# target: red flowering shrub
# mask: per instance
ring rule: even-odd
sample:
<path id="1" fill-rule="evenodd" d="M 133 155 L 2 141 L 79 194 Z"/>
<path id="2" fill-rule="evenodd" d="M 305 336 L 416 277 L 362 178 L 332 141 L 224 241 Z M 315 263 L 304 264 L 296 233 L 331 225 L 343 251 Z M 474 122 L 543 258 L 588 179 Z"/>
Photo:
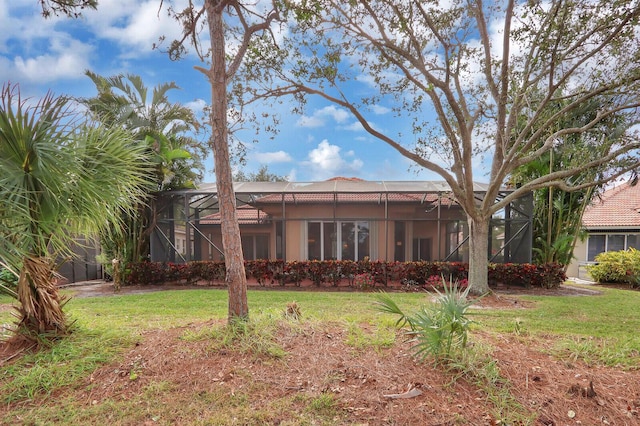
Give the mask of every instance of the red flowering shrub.
<path id="1" fill-rule="evenodd" d="M 293 284 L 300 286 L 303 280 L 309 279 L 317 286 L 324 284 L 338 285 L 342 279 L 348 279 L 350 285 L 358 287 L 355 282 L 357 276 L 367 275 L 374 281 L 372 286 L 379 285 L 386 286 L 391 282 L 403 283 L 407 287 L 415 289 L 437 287 L 441 286 L 442 277 L 448 281 L 457 282 L 460 287 L 466 287 L 468 283 L 468 264 L 459 262 L 391 262 L 363 260 L 359 261 L 299 261 L 285 262 L 281 260 L 258 260 L 245 262 L 245 269 L 248 278 L 254 278 L 261 285 L 279 283 L 280 285 Z M 184 264 L 151 262 L 142 262 L 127 265 L 128 276 L 126 282 L 130 284 L 144 285 L 171 282 L 189 283 L 204 279 L 209 282 L 224 282 L 226 273 L 224 262 L 193 262 Z M 488 279 L 490 286 L 504 285 L 530 287 L 553 288 L 558 287 L 566 278 L 563 266 L 558 264 L 548 264 L 540 265 L 507 263 L 507 264 L 489 264 Z M 441 282 L 436 286 L 434 276 Z"/>

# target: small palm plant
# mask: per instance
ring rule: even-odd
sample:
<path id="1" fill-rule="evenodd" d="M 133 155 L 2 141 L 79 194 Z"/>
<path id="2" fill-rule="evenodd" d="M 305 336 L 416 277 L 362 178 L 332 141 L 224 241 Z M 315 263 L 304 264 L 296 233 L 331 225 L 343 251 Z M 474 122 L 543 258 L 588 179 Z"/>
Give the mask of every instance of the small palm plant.
<path id="1" fill-rule="evenodd" d="M 413 348 L 417 357 L 424 360 L 429 356 L 434 356 L 436 363 L 452 358 L 453 351 L 464 348 L 467 344 L 468 332 L 472 322 L 468 317 L 468 309 L 479 299 L 468 299 L 469 287 L 461 291 L 456 283 L 447 282 L 443 277 L 443 293 L 436 289 L 437 297 L 434 304 L 422 307 L 419 311 L 411 315 L 402 311 L 389 295 L 383 293 L 379 295 L 376 303 L 377 309 L 383 312 L 399 316 L 396 326 L 401 328 L 408 325 L 410 329 L 407 333 L 415 344 Z"/>

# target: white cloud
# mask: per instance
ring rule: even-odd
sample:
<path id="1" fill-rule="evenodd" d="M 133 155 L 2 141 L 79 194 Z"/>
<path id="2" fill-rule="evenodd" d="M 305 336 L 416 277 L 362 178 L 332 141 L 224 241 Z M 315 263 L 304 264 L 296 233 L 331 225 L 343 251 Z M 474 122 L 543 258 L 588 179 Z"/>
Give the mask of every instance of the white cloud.
<path id="1" fill-rule="evenodd" d="M 205 107 L 207 106 L 207 102 L 202 99 L 196 99 L 196 100 L 188 102 L 185 103 L 184 106 L 192 110 L 196 116 L 201 116 L 204 112 Z"/>
<path id="2" fill-rule="evenodd" d="M 26 79 L 32 81 L 40 83 L 45 83 L 61 79 L 81 78 L 85 69 L 89 68 L 89 64 L 88 57 L 92 50 L 91 46 L 82 43 L 78 41 L 64 38 L 54 38 L 51 41 L 47 54 L 26 58 L 19 56 L 15 57 L 13 65 L 18 73 Z"/>
<path id="3" fill-rule="evenodd" d="M 282 151 L 270 152 L 262 152 L 264 153 L 257 152 L 251 156 L 257 161 L 264 164 L 278 163 L 291 162 L 292 158 L 287 152 L 280 150 Z"/>
<path id="4" fill-rule="evenodd" d="M 5 43 L 9 40 L 19 40 L 21 50 L 28 50 L 32 48 L 33 41 L 39 39 L 50 39 L 58 37 L 61 33 L 55 31 L 54 27 L 62 18 L 53 16 L 48 19 L 44 19 L 41 14 L 42 9 L 39 7 L 38 2 L 5 0 L 0 0 L 0 28 L 4 28 L 0 33 L 0 52 L 8 52 L 10 47 Z"/>
<path id="5" fill-rule="evenodd" d="M 300 127 L 309 128 L 314 128 L 321 127 L 326 123 L 321 118 L 315 117 L 303 116 L 298 119 L 296 126 Z"/>
<path id="6" fill-rule="evenodd" d="M 341 126 L 341 129 L 349 131 L 364 131 L 364 127 L 363 126 L 359 121 L 357 121 L 345 126 Z"/>
<path id="7" fill-rule="evenodd" d="M 15 75 L 15 73 L 12 73 L 11 70 L 13 67 L 13 65 L 9 59 L 2 56 L 0 56 L 0 81 L 10 81 L 13 83 L 16 83 L 16 81 L 11 81 L 11 80 Z"/>
<path id="8" fill-rule="evenodd" d="M 0 0 L 0 27 L 6 30 L 0 32 L 0 48 L 2 67 L 0 71 L 0 77 L 17 82 L 33 82 L 37 84 L 47 84 L 60 79 L 73 79 L 81 77 L 85 69 L 89 67 L 89 60 L 94 48 L 83 40 L 75 39 L 68 32 L 69 22 L 66 18 L 53 16 L 47 19 L 42 17 L 40 8 L 37 2 L 15 1 Z M 77 26 L 75 20 L 71 26 Z"/>
<path id="9" fill-rule="evenodd" d="M 302 162 L 302 166 L 307 167 L 311 173 L 310 180 L 324 180 L 335 176 L 352 175 L 357 175 L 363 167 L 362 160 L 355 158 L 351 161 L 347 161 L 344 157 L 354 157 L 355 153 L 349 150 L 343 157 L 340 153 L 341 149 L 338 145 L 331 145 L 327 140 L 323 140 L 317 147 L 309 152 L 307 161 Z"/>
<path id="10" fill-rule="evenodd" d="M 312 128 L 324 126 L 326 123 L 326 118 L 330 118 L 339 123 L 343 123 L 347 121 L 349 117 L 349 113 L 345 110 L 332 105 L 331 105 L 315 111 L 312 116 L 303 116 L 297 121 L 297 126 L 301 127 Z"/>
<path id="11" fill-rule="evenodd" d="M 345 122 L 349 118 L 349 113 L 345 110 L 331 105 L 321 109 L 317 111 L 317 116 L 328 116 L 334 119 L 336 122 L 341 123 Z"/>
<path id="12" fill-rule="evenodd" d="M 165 36 L 167 46 L 172 40 L 181 38 L 181 25 L 166 14 L 166 5 L 160 11 L 158 1 L 148 1 L 140 3 L 127 0 L 101 0 L 98 10 L 85 12 L 86 21 L 97 37 L 115 41 L 119 44 L 130 48 L 122 52 L 122 57 L 137 57 L 141 55 L 149 55 L 152 51 L 152 46 L 158 43 L 160 37 Z M 183 0 L 171 4 L 177 10 L 182 10 L 186 4 Z"/>
<path id="13" fill-rule="evenodd" d="M 371 107 L 374 114 L 379 115 L 383 115 L 388 113 L 391 112 L 391 109 L 380 105 L 374 105 Z"/>

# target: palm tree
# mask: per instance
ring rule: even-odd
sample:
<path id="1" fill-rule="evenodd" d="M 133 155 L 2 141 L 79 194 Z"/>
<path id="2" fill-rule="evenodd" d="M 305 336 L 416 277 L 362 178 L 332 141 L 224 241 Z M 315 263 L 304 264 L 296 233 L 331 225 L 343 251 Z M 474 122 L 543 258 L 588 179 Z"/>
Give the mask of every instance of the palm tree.
<path id="1" fill-rule="evenodd" d="M 149 99 L 149 91 L 140 77 L 132 74 L 104 77 L 87 70 L 86 75 L 91 78 L 98 92 L 96 97 L 81 99 L 96 119 L 110 126 L 119 126 L 132 132 L 139 144 L 146 147 L 149 160 L 155 164 L 155 174 L 150 182 L 149 193 L 165 190 L 193 187 L 195 183 L 201 180 L 204 167 L 202 161 L 206 153 L 201 143 L 192 136 L 199 131 L 200 125 L 192 110 L 178 103 L 171 103 L 168 98 L 168 92 L 179 87 L 172 82 L 160 84 L 154 88 Z M 104 255 L 102 261 L 117 283 L 124 278 L 124 269 L 118 274 L 111 272 L 111 259 L 117 259 L 122 263 L 137 262 L 143 259 L 148 251 L 148 239 L 153 226 L 148 223 L 148 217 L 154 217 L 153 211 L 148 211 L 147 206 L 141 204 L 130 214 L 124 218 L 122 233 L 119 238 L 114 239 L 109 236 L 102 236 L 101 243 Z M 149 204 L 153 209 L 153 199 Z"/>
<path id="2" fill-rule="evenodd" d="M 81 100 L 100 122 L 113 126 L 121 126 L 133 132 L 137 140 L 144 142 L 150 136 L 157 138 L 161 135 L 172 139 L 174 149 L 182 149 L 189 152 L 191 162 L 188 176 L 194 180 L 202 179 L 202 172 L 203 168 L 202 159 L 206 154 L 204 146 L 196 139 L 190 135 L 198 132 L 201 126 L 193 111 L 189 108 L 179 103 L 171 103 L 168 98 L 169 91 L 180 88 L 173 82 L 160 84 L 154 88 L 149 102 L 149 90 L 144 84 L 141 77 L 132 74 L 104 77 L 90 71 L 84 72 L 94 83 L 98 92 L 97 96 Z M 184 177 L 175 177 L 184 181 Z"/>
<path id="3" fill-rule="evenodd" d="M 0 94 L 0 207 L 0 265 L 20 277 L 15 295 L 19 302 L 19 330 L 29 333 L 65 334 L 68 326 L 62 307 L 64 302 L 56 287 L 55 258 L 71 255 L 70 248 L 76 235 L 93 235 L 97 232 L 117 232 L 123 213 L 144 200 L 148 176 L 152 171 L 143 147 L 133 143 L 132 134 L 120 128 L 112 129 L 104 126 L 88 124 L 68 97 L 56 97 L 49 93 L 34 104 L 31 100 L 22 98 L 17 85 L 4 85 Z"/>

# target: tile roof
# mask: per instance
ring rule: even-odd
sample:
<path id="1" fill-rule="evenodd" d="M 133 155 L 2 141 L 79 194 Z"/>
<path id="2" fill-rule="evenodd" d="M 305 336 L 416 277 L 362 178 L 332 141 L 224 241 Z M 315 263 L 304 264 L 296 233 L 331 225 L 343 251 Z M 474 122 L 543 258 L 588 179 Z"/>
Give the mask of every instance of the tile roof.
<path id="1" fill-rule="evenodd" d="M 330 180 L 314 182 L 233 182 L 234 192 L 238 194 L 297 194 L 320 193 L 366 193 L 379 194 L 384 193 L 443 194 L 450 193 L 451 189 L 445 181 L 366 181 L 355 178 L 335 178 Z M 217 192 L 216 183 L 202 183 L 196 188 L 174 190 L 167 192 L 173 194 L 187 194 L 191 195 L 204 194 L 213 194 Z M 489 185 L 485 183 L 474 182 L 472 191 L 480 193 L 486 192 Z M 509 192 L 508 187 L 501 190 Z"/>
<path id="2" fill-rule="evenodd" d="M 269 219 L 269 215 L 263 211 L 248 205 L 242 205 L 237 207 L 236 212 L 238 219 L 238 223 L 241 225 L 248 225 L 263 224 Z M 205 225 L 219 225 L 221 222 L 220 212 L 202 217 L 199 223 Z"/>
<path id="3" fill-rule="evenodd" d="M 633 186 L 625 183 L 605 191 L 600 197 L 595 197 L 591 204 L 585 211 L 582 222 L 585 228 L 590 229 L 612 229 L 619 228 L 640 227 L 640 183 Z"/>

